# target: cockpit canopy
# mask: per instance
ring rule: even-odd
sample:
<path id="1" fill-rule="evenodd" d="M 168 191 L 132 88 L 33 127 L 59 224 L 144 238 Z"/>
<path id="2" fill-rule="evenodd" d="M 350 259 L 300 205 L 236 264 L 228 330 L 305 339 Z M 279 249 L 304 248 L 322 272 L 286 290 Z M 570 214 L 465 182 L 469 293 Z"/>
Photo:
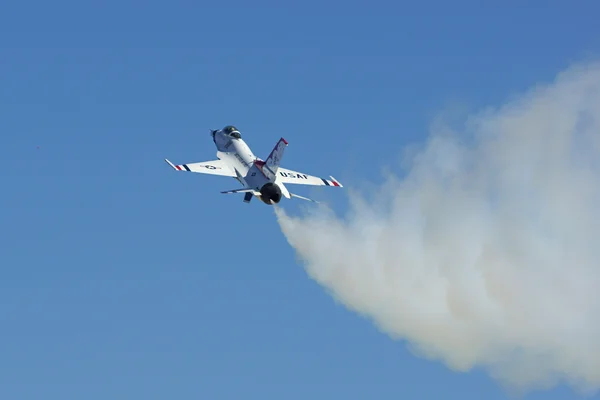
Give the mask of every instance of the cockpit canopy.
<path id="1" fill-rule="evenodd" d="M 233 137 L 237 139 L 241 139 L 241 135 L 237 128 L 234 126 L 230 125 L 223 128 L 223 132 L 228 135 Z"/>

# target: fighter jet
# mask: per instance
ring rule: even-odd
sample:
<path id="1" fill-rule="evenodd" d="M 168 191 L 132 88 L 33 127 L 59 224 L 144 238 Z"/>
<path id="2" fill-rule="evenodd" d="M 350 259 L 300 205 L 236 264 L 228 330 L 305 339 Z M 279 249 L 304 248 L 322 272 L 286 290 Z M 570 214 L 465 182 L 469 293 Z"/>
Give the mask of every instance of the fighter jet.
<path id="1" fill-rule="evenodd" d="M 234 126 L 230 125 L 218 130 L 209 130 L 217 150 L 217 160 L 198 162 L 176 165 L 167 159 L 164 160 L 175 170 L 231 177 L 237 180 L 243 187 L 239 189 L 228 190 L 221 192 L 225 194 L 244 193 L 243 201 L 249 204 L 254 195 L 267 205 L 279 204 L 283 196 L 288 199 L 293 197 L 317 203 L 317 201 L 289 192 L 284 184 L 301 184 L 305 185 L 343 187 L 332 175 L 327 179 L 283 168 L 280 164 L 283 154 L 288 143 L 282 136 L 265 161 L 256 156 L 242 138 L 239 130 Z"/>

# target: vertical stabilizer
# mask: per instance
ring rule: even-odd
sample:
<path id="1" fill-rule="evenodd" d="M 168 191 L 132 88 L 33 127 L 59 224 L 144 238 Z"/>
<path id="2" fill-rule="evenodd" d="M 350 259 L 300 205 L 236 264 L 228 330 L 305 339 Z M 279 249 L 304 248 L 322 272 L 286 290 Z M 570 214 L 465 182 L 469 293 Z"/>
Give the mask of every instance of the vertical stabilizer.
<path id="1" fill-rule="evenodd" d="M 273 181 L 275 180 L 277 171 L 278 171 L 280 164 L 285 148 L 289 144 L 284 138 L 280 138 L 280 139 L 276 145 L 273 149 L 268 157 L 265 161 L 260 167 L 264 175 L 269 179 Z"/>

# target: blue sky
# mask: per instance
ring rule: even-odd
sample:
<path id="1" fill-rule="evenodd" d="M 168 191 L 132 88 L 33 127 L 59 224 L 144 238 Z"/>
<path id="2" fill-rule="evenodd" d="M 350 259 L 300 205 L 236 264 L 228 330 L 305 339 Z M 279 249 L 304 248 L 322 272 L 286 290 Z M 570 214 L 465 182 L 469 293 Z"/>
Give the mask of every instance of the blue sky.
<path id="1" fill-rule="evenodd" d="M 404 146 L 425 140 L 432 118 L 447 106 L 475 109 L 498 104 L 541 81 L 548 81 L 572 62 L 596 57 L 599 47 L 598 5 L 591 1 L 490 2 L 485 7 L 476 1 L 406 3 L 390 2 L 308 2 L 136 2 L 16 1 L 0 6 L 0 152 L 3 161 L 0 221 L 4 228 L 0 238 L 0 397 L 8 399 L 245 398 L 309 398 L 382 399 L 410 398 L 503 399 L 508 395 L 481 370 L 458 374 L 435 362 L 415 357 L 400 343 L 379 332 L 369 321 L 336 304 L 324 290 L 307 277 L 277 225 L 272 209 L 257 202 L 245 205 L 240 196 L 222 195 L 218 191 L 236 188 L 236 181 L 174 172 L 162 161 L 165 156 L 178 163 L 215 159 L 215 149 L 207 130 L 234 123 L 256 153 L 265 157 L 281 135 L 289 141 L 284 166 L 315 175 L 333 175 L 350 189 L 378 179 L 381 168 L 397 165 Z M 326 198 L 342 213 L 347 201 L 342 190 L 301 188 L 297 193 Z M 569 388 L 530 394 L 529 399 L 565 399 L 578 397 Z M 287 202 L 286 209 L 298 209 L 300 202 Z"/>

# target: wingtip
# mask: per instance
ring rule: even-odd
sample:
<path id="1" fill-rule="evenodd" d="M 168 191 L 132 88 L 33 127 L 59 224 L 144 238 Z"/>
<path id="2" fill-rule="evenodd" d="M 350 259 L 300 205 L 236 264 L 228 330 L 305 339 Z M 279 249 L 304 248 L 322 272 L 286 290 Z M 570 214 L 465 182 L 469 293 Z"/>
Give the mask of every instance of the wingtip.
<path id="1" fill-rule="evenodd" d="M 173 163 L 166 158 L 163 160 L 170 165 L 173 169 L 177 170 L 177 169 Z"/>
<path id="2" fill-rule="evenodd" d="M 332 176 L 330 176 L 330 177 L 334 183 L 335 184 L 340 187 L 343 187 L 343 185 L 336 179 Z"/>

